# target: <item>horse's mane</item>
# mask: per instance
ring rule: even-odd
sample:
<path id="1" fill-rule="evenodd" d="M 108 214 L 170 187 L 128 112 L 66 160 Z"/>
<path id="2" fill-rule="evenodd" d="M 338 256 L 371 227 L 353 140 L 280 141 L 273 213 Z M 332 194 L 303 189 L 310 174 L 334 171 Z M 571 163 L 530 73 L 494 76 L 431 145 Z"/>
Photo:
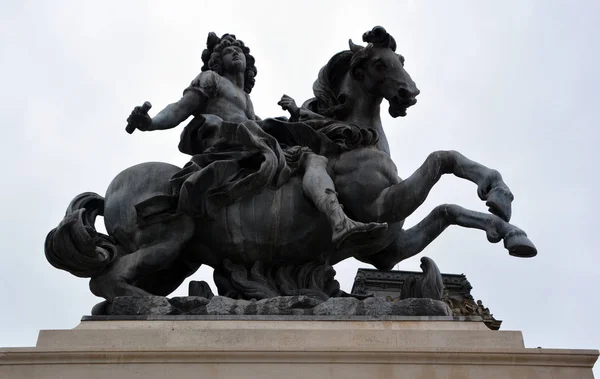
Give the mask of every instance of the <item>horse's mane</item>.
<path id="1" fill-rule="evenodd" d="M 350 68 L 350 64 L 354 53 L 349 50 L 345 50 L 334 55 L 328 62 L 319 72 L 318 76 L 313 85 L 313 92 L 315 97 L 306 101 L 303 106 L 313 111 L 326 117 L 337 119 L 342 119 L 348 112 L 351 108 L 347 97 L 344 93 L 340 93 L 340 87 L 345 76 L 348 72 Z"/>
<path id="2" fill-rule="evenodd" d="M 340 92 L 340 87 L 345 76 L 361 65 L 368 59 L 374 47 L 387 48 L 396 51 L 396 41 L 382 26 L 376 26 L 370 31 L 365 32 L 362 37 L 363 41 L 368 43 L 366 47 L 354 45 L 350 39 L 349 43 L 351 49 L 335 54 L 319 72 L 317 80 L 313 83 L 313 92 L 315 97 L 306 101 L 303 106 L 318 114 L 342 121 L 352 108 L 352 102 L 347 94 Z"/>

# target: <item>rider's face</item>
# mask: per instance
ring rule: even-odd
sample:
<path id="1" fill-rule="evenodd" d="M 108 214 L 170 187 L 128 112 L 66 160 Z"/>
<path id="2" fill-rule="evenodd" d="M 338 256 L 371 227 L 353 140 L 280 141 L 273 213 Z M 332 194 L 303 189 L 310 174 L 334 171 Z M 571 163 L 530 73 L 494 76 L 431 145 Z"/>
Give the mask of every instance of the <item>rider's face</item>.
<path id="1" fill-rule="evenodd" d="M 241 72 L 245 71 L 246 67 L 246 59 L 244 54 L 240 47 L 234 46 L 229 46 L 222 50 L 221 57 L 223 67 L 225 72 Z"/>

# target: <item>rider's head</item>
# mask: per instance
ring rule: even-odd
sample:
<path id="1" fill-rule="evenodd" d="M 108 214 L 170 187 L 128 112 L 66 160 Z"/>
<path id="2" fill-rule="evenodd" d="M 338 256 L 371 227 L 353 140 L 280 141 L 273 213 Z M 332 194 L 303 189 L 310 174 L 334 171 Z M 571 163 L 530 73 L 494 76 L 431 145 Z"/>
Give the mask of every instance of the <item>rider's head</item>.
<path id="1" fill-rule="evenodd" d="M 229 34 L 224 34 L 220 39 L 216 34 L 211 32 L 207 39 L 207 48 L 203 51 L 202 56 L 203 64 L 202 71 L 211 70 L 216 72 L 221 76 L 227 71 L 244 70 L 244 91 L 250 93 L 254 85 L 257 72 L 254 59 L 250 53 L 250 49 L 240 40 L 236 39 L 235 35 Z"/>

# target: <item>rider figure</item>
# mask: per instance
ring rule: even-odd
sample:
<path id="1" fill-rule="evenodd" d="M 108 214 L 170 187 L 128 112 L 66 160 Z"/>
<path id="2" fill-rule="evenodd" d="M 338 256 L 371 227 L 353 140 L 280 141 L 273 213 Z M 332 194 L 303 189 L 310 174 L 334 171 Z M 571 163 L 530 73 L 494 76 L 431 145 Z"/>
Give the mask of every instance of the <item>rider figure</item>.
<path id="1" fill-rule="evenodd" d="M 253 57 L 249 54 L 249 50 L 242 41 L 236 39 L 234 35 L 226 34 L 219 39 L 214 33 L 210 33 L 207 42 L 208 47 L 202 54 L 204 65 L 201 72 L 184 92 L 182 98 L 177 102 L 169 105 L 152 118 L 140 107 L 136 107 L 128 119 L 128 123 L 143 131 L 160 130 L 174 128 L 190 116 L 209 115 L 217 116 L 224 121 L 232 123 L 248 123 L 248 120 L 260 120 L 255 114 L 249 95 L 253 87 L 256 70 Z M 381 232 L 387 228 L 387 224 L 373 222 L 365 224 L 351 219 L 347 216 L 338 200 L 333 181 L 327 171 L 327 158 L 303 148 L 306 153 L 302 162 L 303 174 L 302 187 L 304 192 L 327 218 L 333 231 L 332 242 L 338 247 L 352 235 L 354 240 L 364 238 L 371 232 Z"/>

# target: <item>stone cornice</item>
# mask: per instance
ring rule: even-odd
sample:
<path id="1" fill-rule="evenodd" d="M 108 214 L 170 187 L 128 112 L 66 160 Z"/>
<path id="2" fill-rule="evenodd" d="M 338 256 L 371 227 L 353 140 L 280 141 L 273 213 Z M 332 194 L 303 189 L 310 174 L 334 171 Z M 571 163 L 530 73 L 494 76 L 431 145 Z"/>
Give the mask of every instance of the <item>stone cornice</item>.
<path id="1" fill-rule="evenodd" d="M 162 350 L 137 350 L 113 348 L 109 349 L 93 349 L 66 351 L 57 351 L 28 348 L 13 348 L 11 349 L 0 349 L 0 365 L 98 364 L 171 363 L 280 363 L 284 364 L 295 363 L 325 363 L 332 362 L 350 364 L 370 364 L 374 363 L 403 364 L 472 365 L 546 366 L 551 367 L 575 367 L 592 368 L 598 357 L 598 350 L 513 349 L 418 349 L 395 351 L 331 351 L 315 349 L 308 351 L 209 351 L 194 349 Z"/>

